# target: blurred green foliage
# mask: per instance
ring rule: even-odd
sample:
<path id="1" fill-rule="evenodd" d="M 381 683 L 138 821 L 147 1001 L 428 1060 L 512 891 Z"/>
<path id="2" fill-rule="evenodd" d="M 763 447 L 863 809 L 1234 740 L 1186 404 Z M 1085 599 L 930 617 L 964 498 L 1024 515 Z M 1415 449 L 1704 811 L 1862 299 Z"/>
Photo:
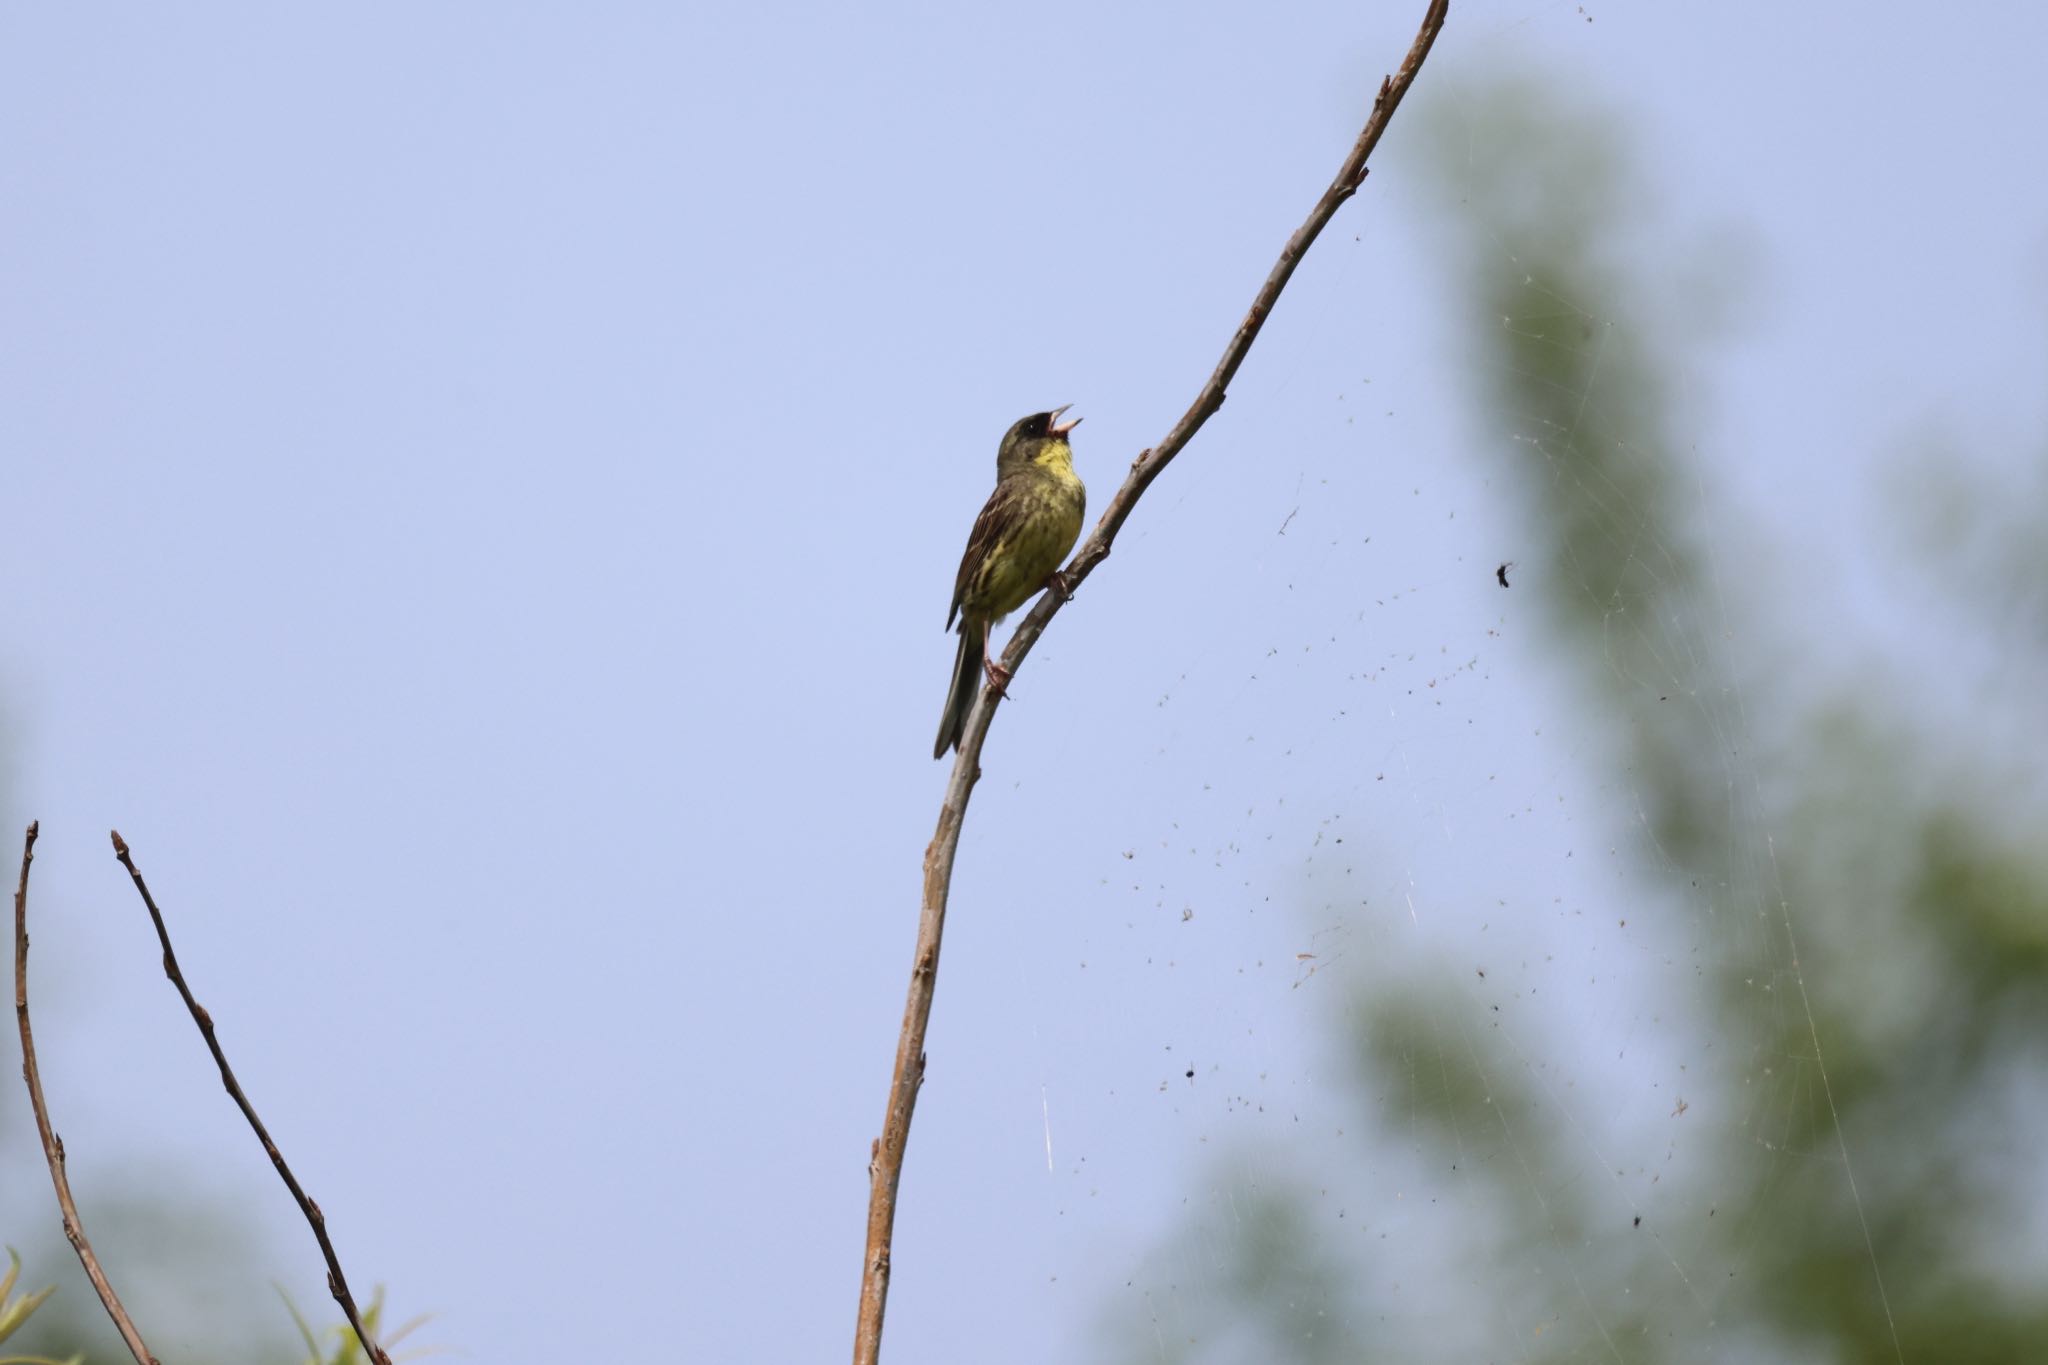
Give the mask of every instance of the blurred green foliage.
<path id="1" fill-rule="evenodd" d="M 323 1347 L 322 1340 L 287 1294 L 280 1287 L 279 1292 L 307 1350 L 300 1365 L 369 1365 L 369 1357 L 352 1328 L 345 1323 L 329 1328 L 326 1336 L 332 1345 Z M 398 1345 L 430 1319 L 425 1315 L 416 1317 L 387 1332 L 382 1325 L 385 1306 L 385 1289 L 381 1285 L 376 1287 L 369 1301 L 360 1307 L 365 1329 L 395 1361 L 408 1358 L 397 1353 Z"/>
<path id="2" fill-rule="evenodd" d="M 2048 810 L 1938 734 L 1924 737 L 1882 686 L 1809 700 L 1769 681 L 1779 661 L 1743 646 L 1776 638 L 1793 660 L 1809 621 L 1795 592 L 1727 596 L 1709 574 L 1702 538 L 1742 544 L 1741 532 L 1702 524 L 1697 455 L 1672 394 L 1690 362 L 1683 319 L 1659 318 L 1658 259 L 1622 117 L 1566 106 L 1550 85 L 1505 78 L 1458 100 L 1455 122 L 1434 125 L 1432 225 L 1463 313 L 1476 411 L 1518 433 L 1489 452 L 1529 544 L 1543 545 L 1549 637 L 1586 712 L 1611 732 L 1604 755 L 1639 798 L 1650 871 L 1675 902 L 1710 900 L 1717 916 L 1700 1021 L 1720 1070 L 1694 1079 L 1729 1098 L 1697 1190 L 1710 1191 L 1684 1234 L 1617 1233 L 1608 1189 L 1566 1176 L 1588 1146 L 1538 1090 L 1545 1059 L 1510 1055 L 1492 1032 L 1445 1020 L 1457 997 L 1431 964 L 1409 964 L 1356 999 L 1344 1039 L 1360 1109 L 1402 1118 L 1421 1149 L 1456 1152 L 1482 1133 L 1512 1131 L 1511 1152 L 1465 1166 L 1464 1278 L 1516 1322 L 1540 1326 L 1485 1357 L 1531 1362 L 1906 1361 L 1977 1365 L 2048 1359 L 2048 1270 L 2038 1244 L 2039 1160 L 2023 1130 L 2048 1078 Z M 1465 1340 L 1414 1319 L 1419 1306 L 1368 1301 L 1396 1272 L 1311 1227 L 1312 1200 L 1270 1180 L 1280 1163 L 1240 1150 L 1216 1177 L 1264 1193 L 1240 1218 L 1173 1233 L 1228 1245 L 1175 1290 L 1174 1333 L 1119 1317 L 1117 1354 L 1150 1360 L 1466 1360 Z M 1922 470 L 1914 532 L 1930 554 L 1921 569 L 1966 620 L 1991 585 L 2006 585 L 1997 621 L 2014 668 L 2038 677 L 2048 654 L 2048 538 L 1995 487 Z M 1682 660 L 1688 695 L 1672 696 L 1673 660 Z M 2048 506 L 2048 478 L 2020 504 Z"/>
<path id="3" fill-rule="evenodd" d="M 281 1287 L 277 1290 L 307 1352 L 299 1358 L 299 1365 L 369 1365 L 369 1358 L 352 1329 L 343 1323 L 330 1328 L 323 1334 L 316 1331 Z M 13 1293 L 21 1266 L 18 1254 L 8 1248 L 9 1268 L 0 1279 L 0 1345 L 4 1345 L 54 1293 L 54 1285 L 21 1296 Z M 387 1331 L 381 1326 L 385 1308 L 385 1290 L 379 1285 L 362 1309 L 365 1327 L 396 1360 L 415 1358 L 430 1351 L 415 1351 L 411 1357 L 399 1354 L 396 1348 L 430 1319 L 424 1314 Z M 83 1365 L 87 1355 L 76 1351 L 61 1361 L 46 1355 L 0 1355 L 0 1365 Z M 95 1359 L 125 1359 L 129 1353 L 118 1342 L 111 1347 L 97 1349 Z M 206 1352 L 194 1358 L 218 1359 L 242 1358 L 239 1352 L 233 1357 Z M 253 1359 L 283 1359 L 283 1355 L 263 1352 Z M 59 1328 L 59 1334 L 79 1335 L 77 1327 Z"/>
<path id="4" fill-rule="evenodd" d="M 94 1245 L 151 1348 L 164 1360 L 278 1361 L 291 1359 L 289 1324 L 263 1297 L 264 1263 L 257 1241 L 234 1213 L 206 1200 L 173 1168 L 163 1168 L 155 1181 L 81 1193 Z M 23 1328 L 19 1344 L 32 1354 L 97 1362 L 125 1361 L 128 1355 L 61 1232 L 46 1176 L 40 1183 L 45 1210 L 37 1211 L 33 1197 L 41 1153 L 12 1151 L 21 1208 L 31 1213 L 27 1260 L 38 1276 L 54 1283 L 58 1290 Z M 239 1283 L 250 1287 L 246 1296 L 232 1290 Z"/>
<path id="5" fill-rule="evenodd" d="M 8 1250 L 9 1267 L 4 1276 L 0 1276 L 0 1346 L 16 1334 L 36 1310 L 55 1291 L 53 1286 L 29 1293 L 17 1295 L 13 1292 L 22 1266 L 18 1255 L 11 1246 Z M 0 1365 L 60 1365 L 48 1357 L 21 1355 L 0 1356 Z M 63 1365 L 78 1365 L 79 1358 L 75 1356 Z"/>

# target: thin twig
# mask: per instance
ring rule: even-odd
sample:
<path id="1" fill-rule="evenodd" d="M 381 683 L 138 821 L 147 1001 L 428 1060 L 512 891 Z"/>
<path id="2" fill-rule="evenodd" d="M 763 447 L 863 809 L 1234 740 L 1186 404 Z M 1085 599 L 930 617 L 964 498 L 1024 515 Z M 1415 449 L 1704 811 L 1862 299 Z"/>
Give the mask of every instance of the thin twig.
<path id="1" fill-rule="evenodd" d="M 27 830 L 14 904 L 15 1004 L 23 1056 L 23 1073 L 62 1217 L 63 1229 L 113 1323 L 139 1365 L 158 1365 L 103 1271 L 89 1241 L 69 1187 L 64 1148 L 49 1119 L 34 1047 L 27 995 L 27 963 L 29 944 L 26 920 L 27 892 L 34 847 L 39 834 L 39 822 L 31 822 Z"/>
<path id="2" fill-rule="evenodd" d="M 389 1355 L 375 1342 L 365 1325 L 326 1230 L 324 1213 L 304 1191 L 239 1084 L 218 1041 L 211 1016 L 195 998 L 180 969 L 162 915 L 118 830 L 110 833 L 116 857 L 129 874 L 146 907 L 162 946 L 164 971 L 186 1004 L 219 1070 L 225 1089 L 236 1103 L 307 1220 L 327 1264 L 329 1289 L 374 1365 L 391 1365 Z"/>
<path id="3" fill-rule="evenodd" d="M 854 1356 L 855 1365 L 877 1365 L 890 1278 L 893 1226 L 910 1125 L 926 1062 L 924 1042 L 933 1001 L 950 882 L 967 803 L 980 773 L 978 756 L 1001 695 L 985 687 L 969 718 L 945 792 L 935 834 L 925 854 L 922 898 L 913 966 L 882 1133 L 871 1148 L 869 1211 Z M 1145 490 L 1224 402 L 1226 390 L 1304 254 L 1344 202 L 1357 192 L 1367 173 L 1366 162 L 1418 72 L 1446 18 L 1449 0 L 1431 0 L 1414 43 L 1397 72 L 1383 81 L 1363 129 L 1335 177 L 1304 222 L 1289 239 L 1214 370 L 1192 404 L 1159 444 L 1140 453 L 1097 525 L 1063 572 L 1067 593 L 1045 592 L 1022 620 L 1003 655 L 1003 664 L 1013 673 L 1075 588 L 1109 554 L 1112 542 Z"/>

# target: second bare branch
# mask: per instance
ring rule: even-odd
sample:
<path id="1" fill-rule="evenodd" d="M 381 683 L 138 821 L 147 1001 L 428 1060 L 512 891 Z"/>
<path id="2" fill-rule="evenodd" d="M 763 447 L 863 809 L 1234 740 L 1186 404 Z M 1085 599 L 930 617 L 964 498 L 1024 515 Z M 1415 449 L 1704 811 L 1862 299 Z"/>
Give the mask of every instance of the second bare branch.
<path id="1" fill-rule="evenodd" d="M 324 1214 L 301 1186 L 239 1084 L 217 1038 L 211 1015 L 197 1002 L 179 966 L 162 916 L 119 831 L 112 831 L 111 838 L 116 857 L 129 874 L 146 907 L 162 947 L 164 971 L 186 1004 L 219 1070 L 223 1085 L 242 1113 L 311 1227 L 328 1269 L 329 1288 L 366 1353 L 376 1365 L 391 1365 L 390 1357 L 371 1337 L 350 1289 L 325 1226 Z"/>

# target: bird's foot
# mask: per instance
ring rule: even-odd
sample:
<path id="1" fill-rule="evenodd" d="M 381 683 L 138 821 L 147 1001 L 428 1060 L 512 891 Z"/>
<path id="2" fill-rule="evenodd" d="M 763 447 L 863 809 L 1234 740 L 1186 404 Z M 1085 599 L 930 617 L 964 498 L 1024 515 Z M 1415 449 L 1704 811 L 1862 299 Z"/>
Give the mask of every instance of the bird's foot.
<path id="1" fill-rule="evenodd" d="M 1062 603 L 1070 602 L 1075 596 L 1073 584 L 1064 570 L 1055 570 L 1048 578 L 1046 582 L 1047 589 L 1054 593 Z"/>
<path id="2" fill-rule="evenodd" d="M 1008 699 L 1007 687 L 1013 676 L 1013 672 L 994 659 L 984 656 L 984 669 L 988 682 L 998 697 Z"/>

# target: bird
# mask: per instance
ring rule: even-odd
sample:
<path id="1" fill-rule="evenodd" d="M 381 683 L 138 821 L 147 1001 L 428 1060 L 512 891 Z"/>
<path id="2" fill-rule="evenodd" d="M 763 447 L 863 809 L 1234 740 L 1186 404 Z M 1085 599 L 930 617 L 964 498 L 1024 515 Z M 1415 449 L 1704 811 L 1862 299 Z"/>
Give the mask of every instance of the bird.
<path id="1" fill-rule="evenodd" d="M 978 686 L 977 673 L 984 672 L 1000 694 L 1010 674 L 989 655 L 988 638 L 992 627 L 1046 586 L 1066 591 L 1057 571 L 1079 536 L 1085 512 L 1085 487 L 1073 469 L 1069 434 L 1082 419 L 1059 420 L 1071 403 L 1017 420 L 1003 436 L 997 455 L 997 484 L 974 523 L 957 574 L 946 626 L 952 630 L 957 617 L 959 641 L 953 675 L 934 749 L 934 759 L 959 746 Z"/>

